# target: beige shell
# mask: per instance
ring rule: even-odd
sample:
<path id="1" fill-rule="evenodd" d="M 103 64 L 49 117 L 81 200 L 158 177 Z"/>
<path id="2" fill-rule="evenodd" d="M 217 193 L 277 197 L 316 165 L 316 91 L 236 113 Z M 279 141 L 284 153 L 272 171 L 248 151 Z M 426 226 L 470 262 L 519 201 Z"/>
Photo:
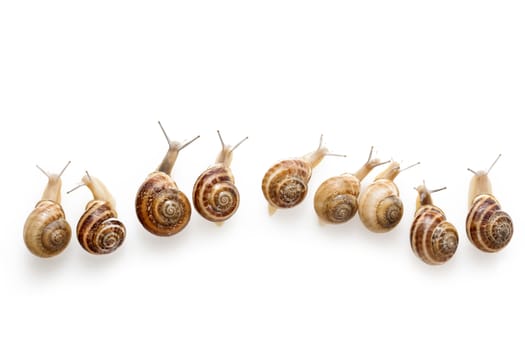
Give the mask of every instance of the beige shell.
<path id="1" fill-rule="evenodd" d="M 144 182 L 138 189 L 135 201 L 135 208 L 137 217 L 144 228 L 151 233 L 160 236 L 170 236 L 179 232 L 188 225 L 191 215 L 191 206 L 189 201 L 185 194 L 179 190 L 175 182 L 170 176 L 174 164 L 180 151 L 198 138 L 198 136 L 183 144 L 170 140 L 159 121 L 159 124 L 169 144 L 169 148 L 163 160 L 155 172 L 151 173 Z"/>
<path id="2" fill-rule="evenodd" d="M 77 237 L 80 244 L 86 251 L 92 254 L 107 254 L 113 252 L 122 245 L 126 236 L 126 230 L 124 224 L 118 219 L 113 198 L 102 182 L 96 178 L 87 174 L 83 179 L 83 183 L 90 189 L 94 197 L 86 206 L 86 210 L 79 220 L 77 227 Z"/>
<path id="3" fill-rule="evenodd" d="M 66 220 L 64 212 L 60 204 L 49 200 L 43 200 L 38 202 L 35 208 L 28 217 L 25 223 L 23 233 L 24 241 L 30 252 L 39 257 L 52 257 L 62 252 L 68 246 L 71 236 L 71 230 L 70 226 Z"/>
<path id="4" fill-rule="evenodd" d="M 447 262 L 456 252 L 459 240 L 457 231 L 453 224 L 447 221 L 445 215 L 442 210 L 435 206 L 432 202 L 430 193 L 436 191 L 428 191 L 424 185 L 417 187 L 418 193 L 418 198 L 415 215 L 410 230 L 410 239 L 413 252 L 424 262 L 431 265 L 438 265 Z"/>
<path id="5" fill-rule="evenodd" d="M 25 222 L 23 230 L 23 239 L 29 251 L 36 256 L 45 258 L 55 256 L 62 252 L 68 245 L 71 237 L 71 230 L 70 226 L 66 220 L 64 212 L 60 204 L 61 200 L 61 176 L 70 163 L 69 161 L 59 174 L 49 174 L 37 166 L 48 178 L 48 182 L 41 199 L 29 215 Z"/>
<path id="6" fill-rule="evenodd" d="M 359 216 L 362 222 L 371 232 L 378 233 L 384 233 L 393 229 L 400 221 L 403 215 L 403 204 L 399 196 L 399 191 L 393 180 L 400 171 L 398 162 L 392 162 L 388 168 L 376 177 L 373 183 L 371 184 L 360 194 L 358 202 L 358 210 Z"/>
<path id="7" fill-rule="evenodd" d="M 466 220 L 466 226 L 467 236 L 471 242 L 479 249 L 485 252 L 496 252 L 507 246 L 513 235 L 513 223 L 509 214 L 501 210 L 501 206 L 499 202 L 492 193 L 492 185 L 487 175 L 502 155 L 500 154 L 491 166 L 488 171 L 480 171 L 476 172 L 469 169 L 474 175 L 470 183 L 469 196 L 469 211 Z"/>
<path id="8" fill-rule="evenodd" d="M 262 181 L 262 192 L 269 205 L 269 211 L 271 215 L 277 208 L 290 208 L 294 207 L 302 202 L 306 196 L 308 191 L 308 183 L 312 174 L 312 169 L 320 163 L 324 156 L 328 154 L 328 150 L 322 146 L 322 135 L 318 149 L 298 159 L 289 159 L 281 161 L 269 168 L 265 174 Z"/>
<path id="9" fill-rule="evenodd" d="M 348 173 L 333 177 L 326 180 L 320 185 L 315 194 L 314 199 L 314 208 L 319 218 L 324 222 L 335 224 L 347 222 L 358 212 L 358 198 L 360 191 L 360 186 L 362 179 L 368 175 L 371 170 L 377 166 L 384 164 L 377 159 L 371 159 L 373 151 L 372 147 L 367 161 L 356 173 L 352 174 Z"/>

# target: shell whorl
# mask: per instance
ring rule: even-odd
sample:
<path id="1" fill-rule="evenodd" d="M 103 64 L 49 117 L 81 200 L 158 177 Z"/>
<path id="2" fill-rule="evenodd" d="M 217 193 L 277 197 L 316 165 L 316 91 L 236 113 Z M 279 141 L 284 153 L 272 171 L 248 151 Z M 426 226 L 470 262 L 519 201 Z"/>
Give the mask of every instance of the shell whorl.
<path id="1" fill-rule="evenodd" d="M 469 240 L 479 249 L 486 252 L 497 252 L 506 246 L 511 240 L 513 233 L 513 224 L 510 215 L 501 210 L 500 204 L 494 196 L 487 194 L 482 194 L 475 198 L 466 220 L 466 229 Z"/>
<path id="2" fill-rule="evenodd" d="M 284 160 L 276 164 L 267 171 L 262 180 L 262 191 L 267 201 L 273 206 L 279 208 L 290 208 L 295 206 L 302 202 L 306 196 L 308 189 L 308 182 L 311 176 L 312 170 L 309 163 L 300 159 Z"/>
<path id="3" fill-rule="evenodd" d="M 358 207 L 358 203 L 357 199 L 360 191 L 360 182 L 354 175 L 342 175 L 334 177 L 328 179 L 321 184 L 317 190 L 314 197 L 314 208 L 318 216 L 324 221 L 331 223 L 343 223 L 348 221 L 357 213 Z"/>
<path id="4" fill-rule="evenodd" d="M 79 220 L 77 227 L 77 237 L 79 242 L 84 249 L 90 253 L 95 254 L 106 254 L 111 253 L 121 246 L 126 236 L 126 230 L 124 225 L 121 221 L 117 219 L 117 213 L 108 202 L 100 200 L 92 200 L 87 204 L 85 212 Z"/>
<path id="5" fill-rule="evenodd" d="M 137 217 L 145 229 L 154 234 L 161 236 L 169 236 L 180 232 L 188 223 L 191 216 L 191 206 L 188 199 L 177 187 L 175 183 L 170 176 L 163 172 L 153 172 L 140 187 L 137 193 L 135 204 Z"/>
<path id="6" fill-rule="evenodd" d="M 30 214 L 25 222 L 23 234 L 25 244 L 31 253 L 40 257 L 52 257 L 62 252 L 67 246 L 71 237 L 71 230 L 70 226 L 66 220 L 64 212 L 61 206 L 53 201 L 47 200 L 43 200 L 38 202 L 35 208 Z"/>
<path id="7" fill-rule="evenodd" d="M 392 230 L 400 221 L 403 215 L 403 204 L 399 197 L 399 192 L 397 187 L 392 181 L 384 179 L 380 179 L 374 181 L 361 195 L 359 198 L 358 212 L 361 220 L 366 227 L 371 231 L 377 233 L 383 233 Z"/>
<path id="8" fill-rule="evenodd" d="M 456 228 L 446 220 L 444 213 L 437 207 L 433 205 L 424 205 L 417 210 L 410 230 L 411 247 L 415 254 L 426 263 L 432 265 L 437 265 L 442 264 L 449 260 L 455 254 L 458 244 L 458 234 Z"/>
<path id="9" fill-rule="evenodd" d="M 213 222 L 221 222 L 230 218 L 236 211 L 239 205 L 240 197 L 239 193 L 234 183 L 234 178 L 229 168 L 226 167 L 221 164 L 218 164 L 211 167 L 201 174 L 195 183 L 193 190 L 193 204 L 198 213 L 206 219 Z"/>

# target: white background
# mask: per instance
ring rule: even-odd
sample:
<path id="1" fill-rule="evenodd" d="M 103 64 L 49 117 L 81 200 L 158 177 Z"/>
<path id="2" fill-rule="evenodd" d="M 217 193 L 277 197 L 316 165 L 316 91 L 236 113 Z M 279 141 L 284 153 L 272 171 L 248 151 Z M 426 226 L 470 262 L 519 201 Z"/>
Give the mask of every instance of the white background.
<path id="1" fill-rule="evenodd" d="M 2 184 L 0 252 L 0 291 L 1 348 L 90 349 L 136 347 L 143 348 L 212 349 L 475 348 L 523 348 L 524 284 L 523 220 L 522 131 L 517 122 L 525 115 L 525 8 L 522 1 L 108 1 L 17 1 L 0 3 L 0 136 L 2 160 Z M 57 173 L 69 159 L 73 163 L 63 176 L 64 191 L 76 185 L 86 169 L 103 180 L 116 197 L 119 214 L 129 230 L 124 246 L 110 256 L 92 256 L 81 249 L 74 236 L 65 253 L 51 259 L 37 259 L 28 252 L 22 240 L 23 223 L 42 193 L 46 180 L 34 164 Z M 250 139 L 236 150 L 232 166 L 243 201 L 236 215 L 220 228 L 195 214 L 186 230 L 171 238 L 158 238 L 141 229 L 134 212 L 134 196 L 141 182 L 159 163 L 168 147 L 156 121 L 161 120 L 170 136 L 181 141 L 200 134 L 199 140 L 181 152 L 172 176 L 188 196 L 198 175 L 213 162 L 220 146 L 216 130 L 231 144 L 248 135 Z M 313 210 L 313 192 L 324 179 L 348 171 L 355 171 L 366 159 L 370 146 L 375 145 L 379 158 L 422 163 L 397 178 L 406 213 L 399 227 L 386 235 L 367 233 L 358 218 L 341 226 L 320 226 Z M 468 167 L 485 170 L 500 152 L 503 156 L 491 173 L 495 194 L 514 219 L 515 235 L 509 246 L 497 255 L 479 252 L 467 241 L 463 226 L 467 211 Z M 453 259 L 441 267 L 426 266 L 412 253 L 408 239 L 416 192 L 412 188 L 425 180 L 430 188 L 449 187 L 433 197 L 460 231 L 460 245 Z M 330 150 L 349 155 L 345 158 L 327 158 L 314 171 L 308 196 L 302 206 L 269 216 L 259 184 L 267 168 L 282 158 L 300 156 L 316 148 L 321 131 Z M 63 197 L 63 207 L 74 228 L 90 196 L 85 187 Z"/>

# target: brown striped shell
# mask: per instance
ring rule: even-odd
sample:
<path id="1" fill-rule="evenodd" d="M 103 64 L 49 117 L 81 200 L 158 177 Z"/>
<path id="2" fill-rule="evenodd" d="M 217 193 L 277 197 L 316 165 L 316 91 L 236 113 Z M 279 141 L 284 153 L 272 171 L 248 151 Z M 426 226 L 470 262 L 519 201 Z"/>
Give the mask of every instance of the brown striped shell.
<path id="1" fill-rule="evenodd" d="M 312 169 L 309 163 L 301 159 L 294 159 L 290 160 L 284 160 L 276 164 L 269 169 L 264 176 L 262 182 L 262 190 L 265 197 L 271 206 L 278 208 L 290 208 L 295 206 L 302 202 L 306 196 L 308 189 L 308 183 L 312 173 Z"/>
<path id="2" fill-rule="evenodd" d="M 487 252 L 497 252 L 506 246 L 511 240 L 513 233 L 513 223 L 509 214 L 501 210 L 501 206 L 495 197 L 489 194 L 482 194 L 475 198 L 466 220 L 466 226 L 467 236 L 474 245 L 481 250 Z"/>
<path id="3" fill-rule="evenodd" d="M 68 246 L 71 236 L 71 230 L 70 226 L 66 220 L 64 212 L 60 204 L 50 200 L 42 200 L 37 203 L 35 208 L 30 214 L 27 219 L 24 226 L 23 233 L 24 241 L 30 252 L 39 257 L 52 257 L 62 252 Z"/>
<path id="4" fill-rule="evenodd" d="M 78 221 L 76 230 L 79 243 L 87 252 L 98 255 L 111 253 L 121 246 L 126 236 L 126 230 L 124 225 L 121 221 L 117 219 L 117 213 L 115 209 L 115 201 L 106 187 L 99 179 L 91 176 L 86 171 L 86 175 L 82 179 L 83 185 L 86 185 L 93 194 L 94 199 L 87 203 L 85 211 Z"/>
<path id="5" fill-rule="evenodd" d="M 45 258 L 55 256 L 62 252 L 70 242 L 71 234 L 71 230 L 70 226 L 66 220 L 64 212 L 60 204 L 61 200 L 61 176 L 64 172 L 70 163 L 69 161 L 59 174 L 49 174 L 41 168 L 37 166 L 37 168 L 47 176 L 48 182 L 41 199 L 29 215 L 25 222 L 23 230 L 23 239 L 29 251 L 36 256 Z"/>
<path id="6" fill-rule="evenodd" d="M 194 185 L 193 192 L 193 203 L 195 208 L 200 215 L 206 219 L 213 222 L 222 222 L 230 218 L 236 212 L 239 205 L 240 197 L 239 193 L 234 183 L 234 178 L 230 169 L 222 164 L 216 164 L 208 169 L 199 176 Z"/>
<path id="7" fill-rule="evenodd" d="M 144 228 L 151 233 L 160 236 L 170 236 L 179 232 L 188 225 L 191 215 L 191 205 L 186 195 L 179 190 L 176 184 L 170 175 L 178 155 L 181 150 L 199 138 L 198 136 L 183 144 L 170 140 L 170 139 L 159 121 L 159 125 L 168 143 L 169 147 L 162 161 L 157 170 L 149 175 L 144 182 L 138 189 L 135 201 L 135 208 L 137 217 Z"/>
<path id="8" fill-rule="evenodd" d="M 455 254 L 458 244 L 458 234 L 456 229 L 450 222 L 446 221 L 446 217 L 442 210 L 432 204 L 430 193 L 423 185 L 417 188 L 419 193 L 417 209 L 410 230 L 410 239 L 413 252 L 422 260 L 426 263 L 432 265 L 437 265 L 442 264 L 449 260 Z"/>
<path id="9" fill-rule="evenodd" d="M 121 246 L 126 236 L 126 230 L 124 225 L 121 221 L 117 219 L 117 213 L 111 206 L 109 202 L 101 200 L 92 200 L 87 205 L 84 213 L 79 220 L 77 227 L 77 237 L 80 244 L 86 251 L 92 254 L 106 254 L 111 253 Z"/>
<path id="10" fill-rule="evenodd" d="M 492 193 L 492 186 L 488 174 L 501 156 L 501 153 L 487 171 L 480 171 L 476 172 L 468 168 L 474 175 L 471 180 L 469 190 L 469 211 L 466 220 L 466 229 L 469 240 L 479 249 L 485 252 L 497 252 L 506 246 L 510 241 L 513 235 L 513 223 L 510 215 L 501 210 L 500 204 Z"/>
<path id="11" fill-rule="evenodd" d="M 151 233 L 161 236 L 170 236 L 179 232 L 188 224 L 191 216 L 191 206 L 189 201 L 185 194 L 180 191 L 175 183 L 170 176 L 163 172 L 158 171 L 149 175 L 145 182 L 140 187 L 136 196 L 135 207 L 137 216 L 143 227 Z"/>

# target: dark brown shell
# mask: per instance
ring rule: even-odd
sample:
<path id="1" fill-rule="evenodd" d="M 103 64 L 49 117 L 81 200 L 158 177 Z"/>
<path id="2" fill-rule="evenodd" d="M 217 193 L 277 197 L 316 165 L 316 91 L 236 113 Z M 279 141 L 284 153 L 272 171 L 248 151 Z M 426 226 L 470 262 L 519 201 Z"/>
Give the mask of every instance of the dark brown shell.
<path id="1" fill-rule="evenodd" d="M 513 223 L 509 214 L 501 210 L 501 206 L 495 197 L 491 195 L 485 194 L 475 198 L 466 220 L 466 229 L 469 240 L 479 249 L 486 252 L 497 252 L 506 246 L 511 240 L 513 233 Z"/>
<path id="2" fill-rule="evenodd" d="M 163 172 L 153 172 L 146 180 L 138 190 L 135 203 L 136 213 L 139 220 L 145 229 L 154 234 L 161 236 L 169 236 L 180 232 L 189 222 L 191 215 L 191 206 L 188 199 L 177 187 L 175 183 L 170 176 Z"/>
<path id="3" fill-rule="evenodd" d="M 312 170 L 308 163 L 299 159 L 294 160 L 285 160 L 276 164 L 267 171 L 262 180 L 262 190 L 266 199 L 272 207 L 283 208 L 290 208 L 295 206 L 302 202 L 306 196 L 308 189 L 308 183 L 310 179 Z"/>
<path id="4" fill-rule="evenodd" d="M 213 222 L 222 222 L 230 218 L 236 211 L 239 205 L 240 197 L 239 193 L 234 183 L 234 178 L 229 168 L 226 167 L 221 164 L 218 164 L 211 167 L 201 174 L 195 183 L 193 190 L 193 203 L 195 208 L 200 215 L 206 219 Z"/>
<path id="5" fill-rule="evenodd" d="M 30 252 L 39 257 L 51 257 L 57 255 L 63 251 L 69 243 L 71 236 L 71 230 L 70 226 L 66 220 L 64 212 L 60 204 L 49 200 L 43 200 L 38 202 L 35 208 L 28 217 L 25 223 L 23 233 L 24 241 Z"/>
<path id="6" fill-rule="evenodd" d="M 442 264 L 449 260 L 455 254 L 458 244 L 458 234 L 456 228 L 446 220 L 444 213 L 438 207 L 431 205 L 424 205 L 417 211 L 411 226 L 410 233 L 411 246 L 414 253 L 426 263 L 432 265 Z"/>

